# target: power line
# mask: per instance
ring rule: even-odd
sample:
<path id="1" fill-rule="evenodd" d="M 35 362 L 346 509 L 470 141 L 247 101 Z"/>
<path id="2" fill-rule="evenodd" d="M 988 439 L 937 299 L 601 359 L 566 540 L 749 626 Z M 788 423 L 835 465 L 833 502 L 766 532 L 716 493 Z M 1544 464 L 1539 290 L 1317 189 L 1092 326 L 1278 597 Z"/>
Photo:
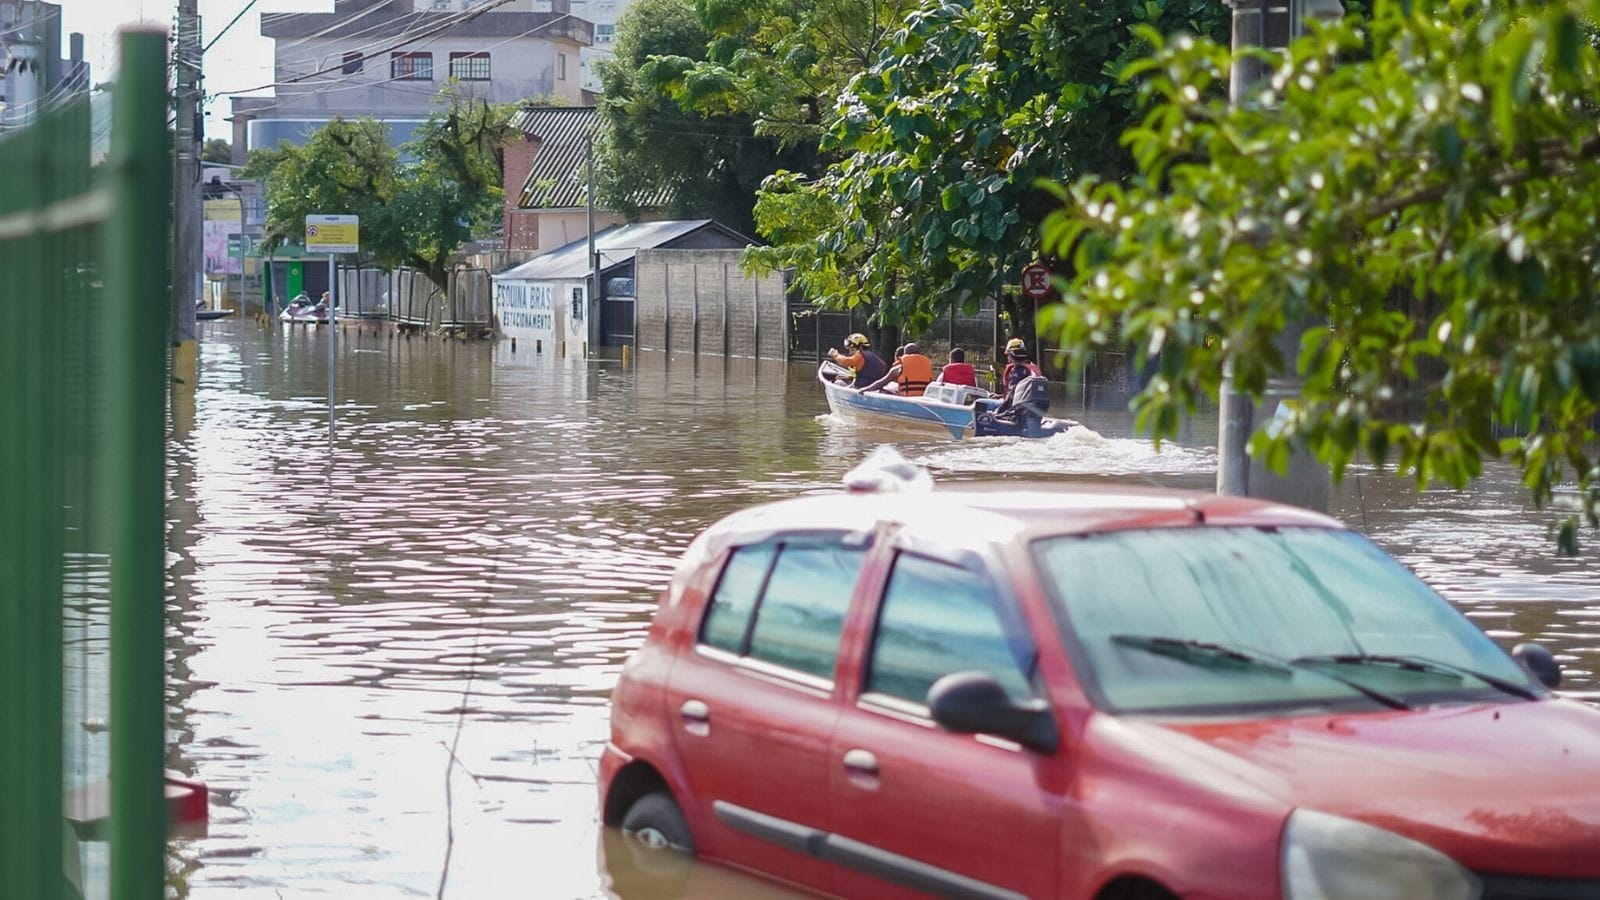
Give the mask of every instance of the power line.
<path id="1" fill-rule="evenodd" d="M 200 51 L 202 55 L 207 51 L 239 21 L 249 10 L 255 6 L 258 0 L 249 0 L 231 20 L 208 42 L 202 47 Z"/>
<path id="2" fill-rule="evenodd" d="M 388 78 L 375 81 L 364 81 L 352 82 L 347 79 L 331 79 L 327 85 L 306 93 L 285 98 L 252 110 L 253 114 L 279 108 L 290 102 L 301 103 L 312 98 L 342 91 L 384 87 L 386 91 L 431 96 L 438 96 L 438 90 L 418 90 L 395 86 L 395 82 L 418 80 L 405 76 L 392 75 Z M 542 23 L 519 34 L 507 38 L 479 52 L 488 53 L 529 36 L 561 20 L 557 19 L 550 22 Z M 438 38 L 437 36 L 428 40 L 424 46 L 431 46 Z"/>
<path id="3" fill-rule="evenodd" d="M 43 11 L 43 15 L 40 15 L 36 5 L 34 16 L 10 28 L 0 30 L 0 37 L 25 31 L 36 27 L 48 21 L 51 17 L 59 15 L 61 7 L 57 6 Z M 22 7 L 20 3 L 16 8 L 18 13 L 22 13 Z"/>
<path id="4" fill-rule="evenodd" d="M 352 62 L 363 62 L 373 57 L 405 47 L 478 17 L 513 0 L 489 0 L 479 6 L 454 14 L 425 31 L 411 38 L 389 45 L 382 49 L 364 54 L 356 60 L 350 60 L 282 81 L 245 89 L 221 92 L 212 95 L 217 97 L 247 93 L 298 83 L 310 78 L 337 70 Z M 571 16 L 567 15 L 543 24 L 547 26 Z"/>

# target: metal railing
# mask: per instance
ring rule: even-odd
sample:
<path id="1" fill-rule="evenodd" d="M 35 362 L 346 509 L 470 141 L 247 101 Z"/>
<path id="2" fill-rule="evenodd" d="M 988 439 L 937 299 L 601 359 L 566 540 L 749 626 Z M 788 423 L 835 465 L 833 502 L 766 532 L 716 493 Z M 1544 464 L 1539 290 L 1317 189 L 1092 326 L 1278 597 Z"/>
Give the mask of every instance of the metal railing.
<path id="1" fill-rule="evenodd" d="M 87 100 L 44 113 L 33 124 L 0 137 L 0 373 L 7 387 L 0 395 L 0 684 L 7 692 L 0 714 L 0 895 L 45 900 L 87 895 L 133 900 L 163 896 L 167 810 L 164 795 L 164 441 L 167 382 L 167 268 L 173 161 L 167 128 L 166 37 L 157 30 L 123 34 L 109 159 L 92 169 L 90 115 Z M 108 784 L 109 861 L 98 870 L 82 870 L 77 835 L 68 825 L 93 781 Z M 80 727 L 103 711 L 109 730 Z"/>

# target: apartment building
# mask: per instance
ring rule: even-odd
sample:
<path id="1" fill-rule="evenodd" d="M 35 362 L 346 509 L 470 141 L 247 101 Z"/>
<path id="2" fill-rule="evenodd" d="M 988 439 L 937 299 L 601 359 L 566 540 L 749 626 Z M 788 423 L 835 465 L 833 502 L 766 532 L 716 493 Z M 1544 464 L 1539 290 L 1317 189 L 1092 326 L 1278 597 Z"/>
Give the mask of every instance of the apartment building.
<path id="1" fill-rule="evenodd" d="M 240 163 L 251 148 L 275 146 L 283 139 L 298 143 L 332 117 L 370 116 L 389 123 L 393 142 L 400 144 L 434 110 L 438 91 L 447 79 L 455 79 L 459 90 L 497 104 L 533 99 L 577 106 L 586 98 L 581 84 L 580 51 L 594 42 L 594 25 L 573 13 L 570 0 L 515 0 L 498 4 L 493 0 L 334 0 L 332 12 L 261 14 L 261 34 L 274 40 L 275 88 L 272 97 L 239 97 L 232 100 L 234 162 Z"/>

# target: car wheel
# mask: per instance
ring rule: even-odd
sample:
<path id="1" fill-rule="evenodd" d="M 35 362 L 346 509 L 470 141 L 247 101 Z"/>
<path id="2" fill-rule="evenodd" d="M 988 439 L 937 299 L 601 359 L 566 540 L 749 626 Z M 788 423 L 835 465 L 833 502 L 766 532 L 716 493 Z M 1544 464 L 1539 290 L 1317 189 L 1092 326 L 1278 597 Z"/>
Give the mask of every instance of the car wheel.
<path id="1" fill-rule="evenodd" d="M 622 821 L 619 853 L 608 855 L 608 867 L 619 897 L 647 896 L 654 897 L 677 897 L 686 886 L 693 866 L 694 844 L 681 810 L 668 792 L 657 791 L 640 798 L 629 808 Z"/>
<path id="2" fill-rule="evenodd" d="M 622 830 L 624 834 L 652 849 L 662 850 L 671 849 L 691 856 L 694 852 L 694 842 L 680 807 L 666 791 L 656 791 L 642 797 L 629 808 L 622 821 Z"/>

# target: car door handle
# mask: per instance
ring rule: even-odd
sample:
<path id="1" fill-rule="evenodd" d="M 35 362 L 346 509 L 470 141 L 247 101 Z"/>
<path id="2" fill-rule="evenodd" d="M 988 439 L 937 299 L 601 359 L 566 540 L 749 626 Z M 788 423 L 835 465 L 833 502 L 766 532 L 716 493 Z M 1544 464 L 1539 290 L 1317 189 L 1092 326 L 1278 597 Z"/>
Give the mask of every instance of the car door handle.
<path id="1" fill-rule="evenodd" d="M 843 762 L 846 768 L 864 774 L 877 774 L 879 769 L 877 757 L 868 750 L 858 748 L 847 751 L 843 757 Z"/>
<path id="2" fill-rule="evenodd" d="M 680 708 L 680 713 L 686 720 L 702 723 L 708 723 L 710 718 L 710 709 L 702 700 L 690 699 L 683 702 Z"/>

